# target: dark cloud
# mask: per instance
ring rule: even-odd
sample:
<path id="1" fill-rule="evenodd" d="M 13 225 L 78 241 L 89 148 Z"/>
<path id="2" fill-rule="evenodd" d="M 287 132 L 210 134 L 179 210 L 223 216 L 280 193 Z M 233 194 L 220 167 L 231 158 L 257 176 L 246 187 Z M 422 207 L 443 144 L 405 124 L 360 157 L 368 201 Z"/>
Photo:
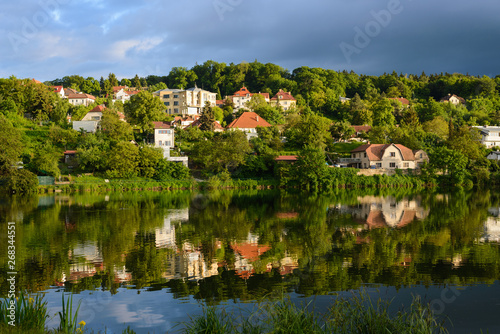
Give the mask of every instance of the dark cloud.
<path id="1" fill-rule="evenodd" d="M 168 74 L 172 66 L 192 67 L 209 59 L 225 63 L 257 60 L 275 63 L 291 70 L 299 66 L 320 67 L 342 70 L 351 70 L 366 74 L 380 74 L 385 72 L 422 73 L 456 72 L 494 76 L 499 74 L 500 37 L 499 2 L 487 0 L 471 1 L 390 0 L 386 1 L 356 0 L 269 1 L 257 0 L 191 0 L 187 3 L 155 0 L 140 1 L 124 0 L 119 1 L 89 0 L 78 2 L 74 0 L 42 0 L 38 2 L 22 0 L 0 5 L 0 76 L 35 77 L 43 81 L 72 74 L 99 77 L 112 72 L 125 77 Z M 360 44 L 357 30 L 369 35 L 369 43 Z M 356 51 L 346 57 L 340 44 L 352 46 Z M 389 18 L 383 15 L 392 10 Z M 35 31 L 28 30 L 30 23 Z"/>

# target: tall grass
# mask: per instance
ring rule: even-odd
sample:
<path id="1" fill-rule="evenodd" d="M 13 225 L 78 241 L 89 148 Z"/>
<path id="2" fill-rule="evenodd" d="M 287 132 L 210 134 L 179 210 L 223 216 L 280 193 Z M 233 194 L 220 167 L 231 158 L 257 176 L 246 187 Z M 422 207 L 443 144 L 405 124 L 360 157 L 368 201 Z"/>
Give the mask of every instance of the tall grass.
<path id="1" fill-rule="evenodd" d="M 289 298 L 285 298 L 275 303 L 269 301 L 259 304 L 257 309 L 242 315 L 230 314 L 223 308 L 219 309 L 213 306 L 204 307 L 202 315 L 191 319 L 185 326 L 183 333 L 274 333 L 278 334 L 327 333 L 341 334 L 368 333 L 428 334 L 435 333 L 448 333 L 443 326 L 443 322 L 439 322 L 432 313 L 429 306 L 424 304 L 419 297 L 414 298 L 411 306 L 407 311 L 401 310 L 397 312 L 390 311 L 391 302 L 380 299 L 374 301 L 365 291 L 350 298 L 337 298 L 326 312 L 321 313 L 314 310 L 311 303 L 298 306 L 292 302 Z"/>
<path id="2" fill-rule="evenodd" d="M 40 294 L 32 295 L 21 292 L 17 299 L 8 299 L 0 300 L 0 332 L 4 333 L 12 329 L 16 332 L 43 332 L 45 327 L 45 322 L 48 317 L 47 302 L 43 300 L 44 296 Z M 13 319 L 9 319 L 11 301 L 13 302 L 15 315 L 14 326 L 12 326 L 8 323 Z"/>
<path id="3" fill-rule="evenodd" d="M 63 333 L 77 333 L 77 320 L 79 309 L 81 305 L 81 300 L 73 314 L 73 295 L 66 299 L 65 303 L 64 292 L 62 295 L 62 311 L 58 313 L 60 320 L 60 324 L 58 330 Z M 80 327 L 80 332 L 82 332 L 82 327 L 86 324 L 81 322 L 79 325 Z"/>

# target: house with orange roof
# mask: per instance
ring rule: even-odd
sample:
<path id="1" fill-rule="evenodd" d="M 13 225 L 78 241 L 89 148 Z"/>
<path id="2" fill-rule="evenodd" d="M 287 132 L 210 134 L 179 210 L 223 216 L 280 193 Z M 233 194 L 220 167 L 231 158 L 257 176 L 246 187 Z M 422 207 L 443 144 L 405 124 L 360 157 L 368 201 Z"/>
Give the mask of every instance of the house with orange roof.
<path id="1" fill-rule="evenodd" d="M 281 89 L 278 92 L 270 101 L 271 106 L 278 107 L 282 107 L 284 111 L 295 108 L 296 104 L 296 99 L 292 96 L 291 92 L 286 92 Z"/>
<path id="2" fill-rule="evenodd" d="M 183 115 L 181 116 L 174 116 L 174 120 L 172 121 L 172 125 L 175 127 L 185 128 L 191 124 L 198 119 L 199 119 L 200 115 Z"/>
<path id="3" fill-rule="evenodd" d="M 225 99 L 230 99 L 233 103 L 235 112 L 241 108 L 243 108 L 247 105 L 245 104 L 250 101 L 252 96 L 258 94 L 264 97 L 265 101 L 268 103 L 270 102 L 270 98 L 269 93 L 251 93 L 244 85 L 243 87 L 232 95 L 226 97 Z"/>
<path id="4" fill-rule="evenodd" d="M 87 106 L 95 102 L 96 98 L 93 96 L 89 94 L 83 93 L 71 93 L 68 95 L 68 99 L 69 103 L 75 106 L 79 106 L 82 105 Z"/>
<path id="5" fill-rule="evenodd" d="M 369 168 L 398 169 L 414 169 L 420 167 L 418 165 L 429 159 L 428 158 L 424 151 L 419 150 L 419 156 L 415 158 L 415 152 L 401 144 L 365 144 L 351 151 L 350 166 L 358 168 Z"/>
<path id="6" fill-rule="evenodd" d="M 400 102 L 403 106 L 409 106 L 410 103 L 408 99 L 401 97 L 399 98 L 388 98 L 389 100 L 394 101 Z"/>
<path id="7" fill-rule="evenodd" d="M 225 130 L 218 121 L 214 121 L 213 124 L 213 131 L 216 132 L 222 132 Z M 199 128 L 201 124 L 201 123 L 198 116 L 198 118 L 196 120 L 187 126 L 185 127 L 188 128 L 195 127 Z"/>
<path id="8" fill-rule="evenodd" d="M 257 127 L 270 127 L 271 125 L 264 119 L 254 112 L 243 112 L 241 116 L 236 119 L 227 126 L 227 130 L 239 130 L 244 131 L 247 135 L 247 139 L 250 140 L 250 139 L 258 136 L 257 131 Z"/>

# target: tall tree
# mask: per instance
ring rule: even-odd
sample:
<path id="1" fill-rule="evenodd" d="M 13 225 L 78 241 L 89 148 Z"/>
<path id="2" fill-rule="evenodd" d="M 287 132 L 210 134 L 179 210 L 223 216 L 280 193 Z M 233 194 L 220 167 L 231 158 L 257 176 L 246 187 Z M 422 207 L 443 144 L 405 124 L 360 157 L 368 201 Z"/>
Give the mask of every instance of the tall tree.
<path id="1" fill-rule="evenodd" d="M 164 109 L 165 109 L 163 104 L 159 98 L 146 91 L 142 91 L 131 97 L 131 99 L 124 104 L 124 111 L 128 121 L 132 124 L 140 127 L 144 131 L 150 131 L 154 128 L 152 122 L 162 120 L 165 116 Z"/>

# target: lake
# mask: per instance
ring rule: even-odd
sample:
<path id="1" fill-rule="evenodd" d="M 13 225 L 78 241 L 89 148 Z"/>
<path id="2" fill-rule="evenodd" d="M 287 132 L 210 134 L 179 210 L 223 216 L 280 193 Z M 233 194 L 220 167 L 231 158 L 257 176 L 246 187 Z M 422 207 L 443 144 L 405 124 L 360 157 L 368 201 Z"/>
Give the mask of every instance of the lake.
<path id="1" fill-rule="evenodd" d="M 25 198 L 1 198 L 0 203 L 2 245 L 6 244 L 8 222 L 16 222 L 16 251 L 17 289 L 45 293 L 51 316 L 60 311 L 62 292 L 72 292 L 75 303 L 81 300 L 79 319 L 85 321 L 90 329 L 118 333 L 129 326 L 138 333 L 176 331 L 193 316 L 201 314 L 203 305 L 218 305 L 236 313 L 253 309 L 260 300 L 287 295 L 297 303 L 311 301 L 318 310 L 326 309 L 338 295 L 349 297 L 353 291 L 365 290 L 370 296 L 392 299 L 395 308 L 410 306 L 413 295 L 420 295 L 429 303 L 436 314 L 448 318 L 447 326 L 452 333 L 500 332 L 500 192 L 490 191 L 416 192 L 407 189 L 341 190 L 329 193 L 288 192 L 277 190 L 190 192 L 156 192 L 56 195 Z M 2 280 L 1 297 L 7 296 L 7 256 L 2 249 L 0 260 Z M 49 327 L 58 327 L 57 316 L 48 321 Z"/>

